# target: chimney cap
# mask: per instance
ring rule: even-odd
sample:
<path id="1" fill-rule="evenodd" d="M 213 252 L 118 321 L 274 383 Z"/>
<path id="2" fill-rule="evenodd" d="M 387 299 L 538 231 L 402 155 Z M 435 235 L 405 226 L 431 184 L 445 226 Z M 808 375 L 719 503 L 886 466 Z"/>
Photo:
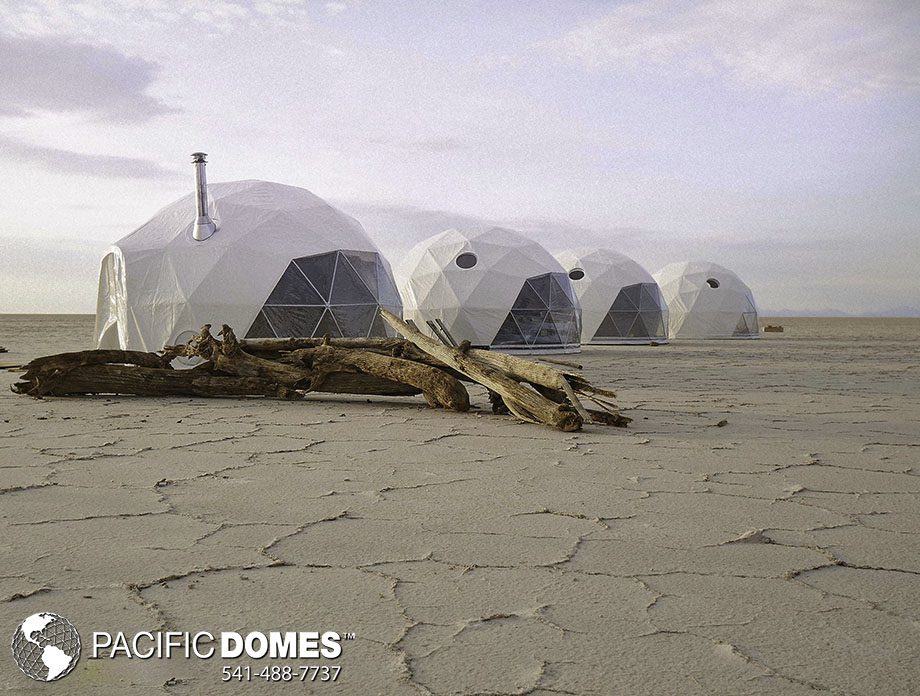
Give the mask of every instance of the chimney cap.
<path id="1" fill-rule="evenodd" d="M 201 152 L 196 152 L 191 155 L 193 163 L 206 163 L 207 153 Z"/>

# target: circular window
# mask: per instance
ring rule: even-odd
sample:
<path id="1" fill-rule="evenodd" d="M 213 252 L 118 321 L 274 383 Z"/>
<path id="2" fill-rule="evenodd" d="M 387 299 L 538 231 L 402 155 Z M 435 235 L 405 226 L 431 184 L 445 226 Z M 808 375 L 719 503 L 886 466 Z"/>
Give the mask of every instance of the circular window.
<path id="1" fill-rule="evenodd" d="M 585 277 L 585 273 L 582 269 L 578 268 L 574 268 L 568 273 L 568 277 L 572 280 L 580 280 Z"/>
<path id="2" fill-rule="evenodd" d="M 478 260 L 475 254 L 468 252 L 464 252 L 457 256 L 455 262 L 457 266 L 463 269 L 468 269 L 474 267 Z"/>
<path id="3" fill-rule="evenodd" d="M 714 288 L 719 288 L 720 284 L 718 280 L 714 278 L 709 278 L 706 282 L 709 287 Z"/>

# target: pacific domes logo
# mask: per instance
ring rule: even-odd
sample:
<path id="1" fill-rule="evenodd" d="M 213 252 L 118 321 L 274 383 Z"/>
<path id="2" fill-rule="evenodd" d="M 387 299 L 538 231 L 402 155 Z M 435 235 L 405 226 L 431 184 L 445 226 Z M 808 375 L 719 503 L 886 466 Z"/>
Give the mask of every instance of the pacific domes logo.
<path id="1" fill-rule="evenodd" d="M 80 636 L 76 629 L 66 618 L 52 612 L 40 612 L 30 616 L 23 621 L 14 633 L 11 646 L 14 659 L 22 672 L 32 679 L 48 682 L 61 679 L 72 671 L 79 660 L 81 648 Z"/>

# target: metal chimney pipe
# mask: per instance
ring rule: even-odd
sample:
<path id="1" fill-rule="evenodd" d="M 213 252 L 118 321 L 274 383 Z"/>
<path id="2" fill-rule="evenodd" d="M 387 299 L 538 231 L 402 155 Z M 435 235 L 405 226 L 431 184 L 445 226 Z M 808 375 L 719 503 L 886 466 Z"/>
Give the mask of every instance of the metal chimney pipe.
<path id="1" fill-rule="evenodd" d="M 208 201 L 206 175 L 205 170 L 207 153 L 197 152 L 192 154 L 192 161 L 195 166 L 196 176 L 196 208 L 197 216 L 193 232 L 194 240 L 201 241 L 208 239 L 216 231 L 217 227 L 208 213 Z"/>

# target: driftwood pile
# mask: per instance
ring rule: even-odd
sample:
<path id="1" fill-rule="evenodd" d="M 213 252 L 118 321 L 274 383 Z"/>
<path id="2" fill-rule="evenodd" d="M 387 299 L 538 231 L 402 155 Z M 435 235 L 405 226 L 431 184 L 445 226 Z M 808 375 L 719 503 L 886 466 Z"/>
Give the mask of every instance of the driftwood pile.
<path id="1" fill-rule="evenodd" d="M 328 339 L 273 339 L 239 340 L 226 324 L 215 339 L 208 324 L 185 345 L 167 347 L 160 353 L 113 350 L 94 350 L 41 357 L 24 366 L 25 374 L 13 387 L 13 392 L 38 397 L 49 395 L 128 394 L 143 396 L 185 396 L 208 397 L 259 396 L 298 400 L 313 392 L 390 396 L 423 396 L 429 405 L 455 411 L 468 411 L 471 403 L 464 382 L 477 383 L 487 388 L 494 413 L 509 413 L 523 421 L 544 424 L 565 431 L 574 431 L 591 422 L 623 427 L 631 420 L 619 414 L 613 392 L 595 387 L 578 374 L 538 362 L 491 351 L 446 346 L 426 336 L 391 313 L 381 309 L 383 319 L 405 338 Z M 198 358 L 202 362 L 188 369 L 174 369 L 171 364 L 178 358 Z M 597 408 L 585 408 L 582 398 Z"/>

